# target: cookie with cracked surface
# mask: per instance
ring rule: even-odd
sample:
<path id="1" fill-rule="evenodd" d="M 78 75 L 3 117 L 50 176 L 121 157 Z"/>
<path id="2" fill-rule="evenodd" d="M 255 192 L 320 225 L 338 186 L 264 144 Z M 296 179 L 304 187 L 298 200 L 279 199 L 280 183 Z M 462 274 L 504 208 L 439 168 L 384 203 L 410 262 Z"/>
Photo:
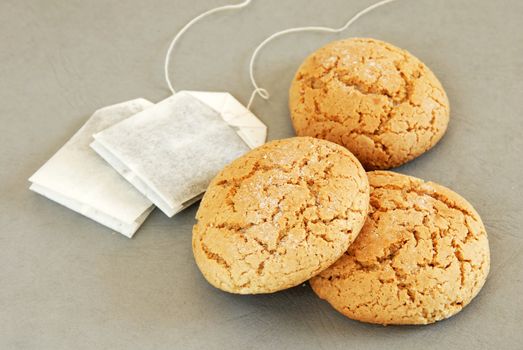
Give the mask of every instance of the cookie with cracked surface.
<path id="1" fill-rule="evenodd" d="M 428 324 L 447 318 L 459 312 L 475 297 L 482 287 L 489 272 L 490 262 L 489 246 L 486 232 L 479 215 L 465 199 L 445 187 L 408 176 L 386 171 L 368 172 L 371 189 L 370 201 L 371 206 L 364 226 L 356 240 L 336 263 L 309 281 L 318 297 L 326 300 L 337 310 L 350 318 L 365 322 L 381 324 Z"/>
<path id="2" fill-rule="evenodd" d="M 345 148 L 327 141 L 305 137 L 296 137 L 270 142 L 253 150 L 233 162 L 214 178 L 203 198 L 196 216 L 197 222 L 193 229 L 193 251 L 196 262 L 204 277 L 215 287 L 228 292 L 242 294 L 270 293 L 299 285 L 332 264 L 344 253 L 360 231 L 367 214 L 369 199 L 369 188 L 366 173 L 357 159 Z"/>
<path id="3" fill-rule="evenodd" d="M 442 137 L 446 130 L 449 119 L 449 105 L 447 96 L 440 82 L 428 67 L 408 52 L 385 42 L 373 39 L 359 38 L 352 38 L 331 43 L 311 54 L 298 69 L 290 89 L 289 103 L 293 125 L 298 136 L 312 136 L 328 140 L 347 147 L 361 162 L 367 170 L 387 169 L 401 165 L 419 156 L 434 146 Z"/>

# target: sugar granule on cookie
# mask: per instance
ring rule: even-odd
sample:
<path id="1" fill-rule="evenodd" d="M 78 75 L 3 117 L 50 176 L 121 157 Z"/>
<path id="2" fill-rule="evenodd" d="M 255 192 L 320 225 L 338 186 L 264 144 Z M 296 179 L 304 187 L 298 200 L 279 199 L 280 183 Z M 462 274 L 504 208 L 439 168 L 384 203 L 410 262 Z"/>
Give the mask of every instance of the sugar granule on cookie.
<path id="1" fill-rule="evenodd" d="M 410 53 L 385 42 L 373 39 L 361 38 L 354 38 L 330 43 L 311 54 L 298 69 L 290 89 L 289 103 L 292 120 L 297 135 L 319 137 L 347 147 L 362 163 L 367 170 L 386 169 L 401 165 L 419 156 L 434 146 L 445 133 L 449 119 L 449 105 L 447 96 L 441 84 L 429 68 Z"/>
<path id="2" fill-rule="evenodd" d="M 345 148 L 327 141 L 305 137 L 297 137 L 267 143 L 232 162 L 213 180 L 204 197 L 197 214 L 197 222 L 193 229 L 193 249 L 195 260 L 204 277 L 214 286 L 228 292 L 242 294 L 269 293 L 299 285 L 329 266 L 341 256 L 356 237 L 365 221 L 369 200 L 369 188 L 366 173 L 356 158 Z"/>
<path id="3" fill-rule="evenodd" d="M 428 324 L 447 318 L 461 311 L 478 293 L 484 284 L 490 268 L 490 256 L 487 234 L 479 215 L 465 199 L 445 187 L 415 178 L 391 172 L 379 171 L 368 173 L 371 190 L 370 200 L 371 206 L 364 226 L 356 240 L 336 263 L 309 281 L 318 297 L 326 300 L 337 310 L 350 318 L 365 322 L 383 324 Z"/>

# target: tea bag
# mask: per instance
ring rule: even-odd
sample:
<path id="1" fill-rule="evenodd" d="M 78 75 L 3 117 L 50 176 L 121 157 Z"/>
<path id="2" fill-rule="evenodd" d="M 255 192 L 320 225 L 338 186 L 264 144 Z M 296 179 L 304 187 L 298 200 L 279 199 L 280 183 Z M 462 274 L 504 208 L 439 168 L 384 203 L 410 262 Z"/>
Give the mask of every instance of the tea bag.
<path id="1" fill-rule="evenodd" d="M 212 179 L 224 166 L 250 149 L 265 143 L 267 130 L 265 125 L 228 93 L 198 92 L 181 91 L 151 107 L 95 135 L 91 147 L 144 195 L 166 214 L 170 217 L 187 207 L 199 199 Z"/>
<path id="2" fill-rule="evenodd" d="M 124 179 L 91 149 L 89 145 L 93 140 L 92 135 L 154 105 L 145 99 L 136 99 L 130 101 L 106 107 L 95 112 L 73 137 L 28 180 L 32 183 L 30 189 L 50 199 L 114 230 L 130 238 L 145 220 L 154 207 L 151 202 Z"/>
<path id="3" fill-rule="evenodd" d="M 245 0 L 241 3 L 213 8 L 197 16 L 186 24 L 175 36 L 170 44 L 165 57 L 164 72 L 167 84 L 173 95 L 147 110 L 95 135 L 91 147 L 126 179 L 170 217 L 192 204 L 199 199 L 212 179 L 223 166 L 252 148 L 262 145 L 266 141 L 267 127 L 239 102 L 226 92 L 175 91 L 170 80 L 169 71 L 170 56 L 176 43 L 189 28 L 202 19 L 217 12 L 243 8 L 250 4 L 252 0 Z"/>

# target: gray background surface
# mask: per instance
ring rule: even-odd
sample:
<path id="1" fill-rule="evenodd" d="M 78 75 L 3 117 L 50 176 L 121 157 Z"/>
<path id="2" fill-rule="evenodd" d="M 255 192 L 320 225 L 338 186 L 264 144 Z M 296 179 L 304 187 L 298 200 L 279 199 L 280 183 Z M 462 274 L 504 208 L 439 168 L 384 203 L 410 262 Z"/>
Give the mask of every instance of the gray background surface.
<path id="1" fill-rule="evenodd" d="M 193 16 L 226 0 L 85 1 L 81 0 L 0 0 L 0 349 L 54 349 L 293 348 L 408 349 L 412 348 L 521 349 L 523 342 L 523 231 L 523 166 L 523 111 L 521 105 L 523 94 L 523 1 L 403 0 L 366 15 L 342 35 L 298 34 L 280 38 L 263 51 L 256 69 L 260 81 L 274 96 L 270 101 L 256 100 L 254 111 L 269 127 L 270 140 L 293 135 L 287 111 L 287 88 L 300 61 L 315 48 L 335 39 L 353 36 L 372 36 L 410 50 L 434 70 L 448 92 L 451 103 L 451 122 L 447 134 L 434 150 L 397 170 L 448 186 L 466 197 L 482 215 L 489 234 L 492 258 L 491 274 L 481 294 L 462 312 L 449 320 L 425 327 L 385 327 L 362 324 L 342 317 L 314 295 L 308 286 L 264 296 L 234 296 L 208 286 L 195 265 L 191 250 L 191 231 L 197 204 L 170 220 L 156 209 L 132 241 L 29 191 L 27 180 L 98 108 L 137 97 L 158 101 L 170 95 L 163 80 L 163 57 L 171 36 Z M 276 30 L 299 25 L 340 25 L 358 10 L 372 3 L 368 0 L 257 0 L 244 10 L 219 14 L 205 20 L 189 31 L 174 54 L 173 82 L 178 89 L 229 91 L 245 103 L 251 91 L 247 73 L 249 55 L 259 41 Z"/>

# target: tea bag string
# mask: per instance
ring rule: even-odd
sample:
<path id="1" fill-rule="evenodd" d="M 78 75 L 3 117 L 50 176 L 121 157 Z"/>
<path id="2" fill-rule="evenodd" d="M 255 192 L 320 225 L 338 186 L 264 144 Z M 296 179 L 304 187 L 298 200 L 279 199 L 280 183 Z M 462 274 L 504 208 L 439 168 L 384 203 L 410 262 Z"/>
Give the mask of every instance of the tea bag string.
<path id="1" fill-rule="evenodd" d="M 250 110 L 256 96 L 258 95 L 265 100 L 270 99 L 270 94 L 266 89 L 259 87 L 255 78 L 254 71 L 254 66 L 256 58 L 265 45 L 279 37 L 287 34 L 301 32 L 310 32 L 308 31 L 319 32 L 338 33 L 347 29 L 357 20 L 362 16 L 375 9 L 392 2 L 396 1 L 398 0 L 382 0 L 362 10 L 352 17 L 346 24 L 341 27 L 337 28 L 318 26 L 308 26 L 291 28 L 274 33 L 258 45 L 252 54 L 249 66 L 250 79 L 254 89 L 247 105 L 247 109 Z"/>
<path id="2" fill-rule="evenodd" d="M 166 82 L 170 91 L 174 94 L 176 93 L 175 89 L 174 89 L 169 76 L 169 72 L 170 58 L 173 50 L 180 37 L 184 35 L 186 31 L 199 21 L 204 18 L 215 13 L 223 11 L 235 9 L 239 9 L 248 6 L 253 0 L 246 0 L 241 3 L 237 4 L 226 5 L 213 8 L 197 16 L 187 23 L 175 36 L 172 40 L 167 51 L 165 59 L 164 68 L 164 73 Z"/>

